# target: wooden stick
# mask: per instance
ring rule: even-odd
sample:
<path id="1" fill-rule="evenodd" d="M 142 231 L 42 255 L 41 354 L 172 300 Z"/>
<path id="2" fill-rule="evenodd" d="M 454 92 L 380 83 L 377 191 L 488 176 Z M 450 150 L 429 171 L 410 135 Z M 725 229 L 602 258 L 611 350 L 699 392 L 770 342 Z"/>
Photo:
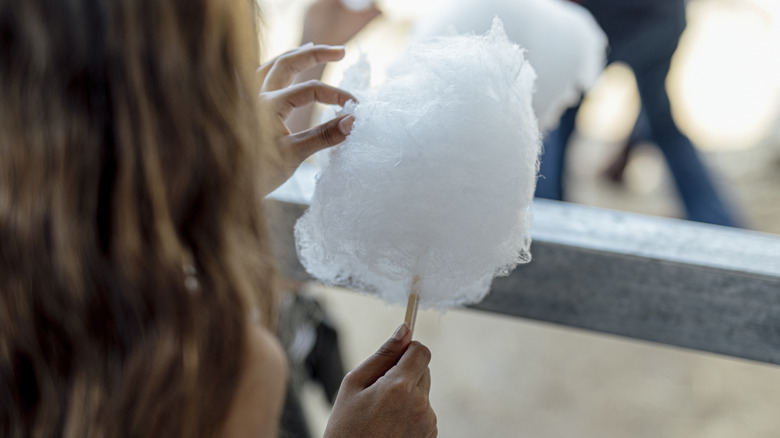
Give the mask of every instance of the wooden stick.
<path id="1" fill-rule="evenodd" d="M 420 279 L 418 275 L 414 275 L 412 283 L 405 317 L 405 321 L 409 328 L 411 333 L 413 334 L 417 315 L 417 311 L 419 306 L 419 283 Z"/>

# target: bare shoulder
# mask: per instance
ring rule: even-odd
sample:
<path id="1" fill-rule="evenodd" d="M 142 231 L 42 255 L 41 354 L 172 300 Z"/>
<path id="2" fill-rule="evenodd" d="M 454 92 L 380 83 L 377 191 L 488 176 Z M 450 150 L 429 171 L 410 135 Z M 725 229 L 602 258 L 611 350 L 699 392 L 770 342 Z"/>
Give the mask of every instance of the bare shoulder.
<path id="1" fill-rule="evenodd" d="M 249 324 L 247 336 L 247 359 L 239 385 L 223 433 L 223 438 L 263 437 L 276 438 L 278 434 L 278 426 L 288 378 L 288 368 L 286 356 L 277 338 L 266 329 L 256 324 Z"/>

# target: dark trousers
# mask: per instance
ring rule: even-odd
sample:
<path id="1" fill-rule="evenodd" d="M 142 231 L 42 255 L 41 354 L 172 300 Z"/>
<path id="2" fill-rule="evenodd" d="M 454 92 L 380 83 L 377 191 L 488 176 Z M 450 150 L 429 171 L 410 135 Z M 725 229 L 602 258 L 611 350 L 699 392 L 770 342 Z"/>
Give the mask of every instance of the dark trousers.
<path id="1" fill-rule="evenodd" d="M 661 149 L 672 175 L 689 220 L 732 226 L 736 224 L 734 216 L 721 197 L 712 178 L 689 139 L 679 130 L 673 119 L 665 83 L 677 42 L 685 26 L 683 2 L 658 1 L 630 2 L 625 4 L 621 15 L 621 2 L 601 2 L 592 0 L 584 2 L 605 30 L 611 46 L 608 62 L 623 61 L 634 71 L 650 138 Z M 566 148 L 570 137 L 574 130 L 579 105 L 566 111 L 562 117 L 558 128 L 546 135 L 536 195 L 540 197 L 561 200 L 565 196 L 563 183 Z"/>

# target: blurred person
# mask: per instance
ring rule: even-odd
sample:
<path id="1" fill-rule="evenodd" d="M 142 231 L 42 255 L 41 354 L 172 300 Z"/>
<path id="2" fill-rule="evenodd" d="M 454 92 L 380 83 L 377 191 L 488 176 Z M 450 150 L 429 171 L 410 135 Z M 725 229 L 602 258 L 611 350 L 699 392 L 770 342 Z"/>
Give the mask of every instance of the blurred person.
<path id="1" fill-rule="evenodd" d="M 685 0 L 625 0 L 617 2 L 608 0 L 579 0 L 580 4 L 590 11 L 607 35 L 610 45 L 608 63 L 623 62 L 633 70 L 651 138 L 661 150 L 669 167 L 689 220 L 732 226 L 738 225 L 734 212 L 721 194 L 690 140 L 679 130 L 673 118 L 665 83 L 673 55 L 686 25 Z M 579 109 L 578 105 L 564 112 L 558 128 L 547 135 L 544 140 L 544 149 L 536 195 L 540 197 L 560 200 L 566 198 L 564 190 L 564 167 L 566 147 L 574 129 L 576 116 Z"/>
<path id="2" fill-rule="evenodd" d="M 631 150 L 636 146 L 642 142 L 651 139 L 651 135 L 649 124 L 644 109 L 641 108 L 630 134 L 621 145 L 618 152 L 608 164 L 602 173 L 605 178 L 614 183 L 621 184 L 624 182 L 624 174 L 629 161 Z"/>
<path id="3" fill-rule="evenodd" d="M 353 120 L 343 117 L 292 135 L 284 122 L 291 109 L 315 101 L 342 105 L 353 96 L 315 81 L 290 87 L 295 72 L 343 57 L 343 48 L 312 46 L 294 50 L 259 67 L 255 11 L 248 1 L 210 0 L 0 0 L 0 236 L 0 436 L 276 437 L 287 371 L 284 354 L 271 332 L 276 320 L 275 276 L 262 210 L 261 199 L 312 153 L 343 141 Z M 344 379 L 325 435 L 329 437 L 436 437 L 436 419 L 428 400 L 430 351 L 412 340 L 407 326 L 402 325 L 388 342 Z"/>

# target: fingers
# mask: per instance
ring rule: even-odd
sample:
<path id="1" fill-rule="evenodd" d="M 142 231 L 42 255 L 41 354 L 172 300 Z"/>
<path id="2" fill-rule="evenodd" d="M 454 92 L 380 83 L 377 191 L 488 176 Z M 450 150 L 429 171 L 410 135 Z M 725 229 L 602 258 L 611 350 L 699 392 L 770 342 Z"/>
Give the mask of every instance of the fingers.
<path id="1" fill-rule="evenodd" d="M 430 360 L 430 351 L 420 343 L 411 341 L 411 333 L 407 325 L 403 324 L 390 339 L 371 357 L 346 376 L 340 389 L 325 433 L 325 437 L 370 436 L 422 438 L 434 438 L 438 436 L 437 417 L 430 404 L 429 395 L 431 377 L 428 368 Z"/>
<path id="2" fill-rule="evenodd" d="M 308 130 L 293 134 L 282 138 L 282 148 L 289 153 L 294 161 L 293 167 L 296 167 L 311 155 L 325 148 L 336 145 L 344 141 L 351 130 L 354 122 L 354 117 L 350 115 L 337 118 Z"/>
<path id="3" fill-rule="evenodd" d="M 351 94 L 341 89 L 324 84 L 318 81 L 309 81 L 276 91 L 261 93 L 261 97 L 265 105 L 276 114 L 274 130 L 278 135 L 280 147 L 285 155 L 290 157 L 288 164 L 293 170 L 308 157 L 319 150 L 342 143 L 351 131 L 354 117 L 350 115 L 337 118 L 313 128 L 290 135 L 290 131 L 284 122 L 293 109 L 301 107 L 317 102 L 344 106 L 350 100 L 357 100 Z"/>
<path id="4" fill-rule="evenodd" d="M 260 96 L 261 100 L 276 116 L 269 127 L 277 140 L 277 144 L 282 150 L 286 166 L 282 176 L 289 176 L 302 161 L 315 152 L 343 141 L 351 130 L 354 119 L 351 115 L 335 119 L 311 129 L 291 135 L 286 121 L 293 109 L 306 106 L 314 102 L 344 106 L 350 100 L 356 100 L 355 97 L 343 90 L 326 85 L 318 81 L 311 81 L 290 86 L 297 73 L 327 62 L 341 59 L 344 55 L 344 47 L 307 44 L 297 49 L 288 52 L 261 66 L 257 71 L 258 77 L 262 84 Z M 295 130 L 302 129 L 298 125 Z"/>
<path id="5" fill-rule="evenodd" d="M 395 375 L 399 377 L 404 376 L 409 383 L 416 386 L 425 385 L 424 379 L 427 373 L 428 378 L 427 387 L 430 388 L 430 376 L 428 366 L 431 359 L 431 353 L 429 349 L 418 342 L 414 341 L 409 346 L 404 354 L 393 369 L 388 372 L 388 375 Z"/>
<path id="6" fill-rule="evenodd" d="M 369 387 L 396 365 L 410 344 L 411 340 L 411 333 L 407 324 L 405 323 L 399 327 L 391 338 L 382 345 L 376 353 L 375 353 L 359 366 L 349 373 L 345 380 L 364 388 Z"/>
<path id="7" fill-rule="evenodd" d="M 315 102 L 344 106 L 350 100 L 356 101 L 355 97 L 349 93 L 338 88 L 330 86 L 318 81 L 313 80 L 291 86 L 277 91 L 262 93 L 261 95 L 266 102 L 270 104 L 272 108 L 281 119 L 286 119 L 294 108 L 302 107 Z"/>
<path id="8" fill-rule="evenodd" d="M 296 49 L 285 53 L 274 59 L 262 65 L 257 71 L 259 80 L 262 82 L 261 90 L 265 92 L 278 90 L 288 86 L 292 83 L 295 76 L 298 73 L 321 64 L 342 59 L 345 53 L 345 47 L 307 44 Z"/>
<path id="9" fill-rule="evenodd" d="M 430 368 L 426 367 L 426 369 L 422 377 L 416 386 L 426 394 L 430 394 L 431 382 L 431 377 Z"/>

